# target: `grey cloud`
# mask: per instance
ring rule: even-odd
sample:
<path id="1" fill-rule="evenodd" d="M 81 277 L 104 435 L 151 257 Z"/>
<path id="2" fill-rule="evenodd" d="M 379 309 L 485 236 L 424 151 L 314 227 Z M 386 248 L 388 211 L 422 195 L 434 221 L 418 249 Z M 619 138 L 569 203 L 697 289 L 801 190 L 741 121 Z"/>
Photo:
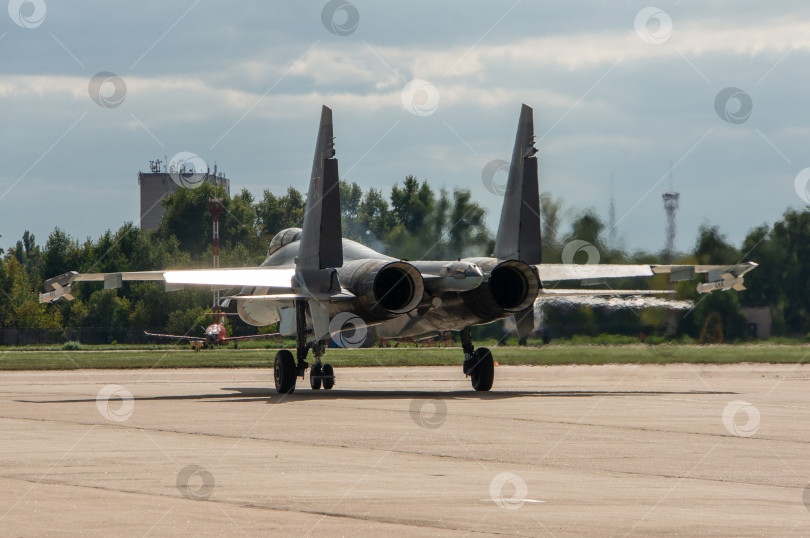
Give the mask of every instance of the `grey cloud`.
<path id="1" fill-rule="evenodd" d="M 673 41 L 659 46 L 634 41 L 633 17 L 645 4 L 636 2 L 616 8 L 595 1 L 577 5 L 522 2 L 481 40 L 480 47 L 519 47 L 525 40 L 555 36 L 597 51 L 602 35 L 626 36 L 642 56 L 629 56 L 594 86 L 612 67 L 611 60 L 579 65 L 493 61 L 469 72 L 444 76 L 444 64 L 433 67 L 442 99 L 435 114 L 420 119 L 402 110 L 398 90 L 436 53 L 451 59 L 468 51 L 512 4 L 455 2 L 447 4 L 420 2 L 386 6 L 355 1 L 362 19 L 355 33 L 341 38 L 326 31 L 320 21 L 320 4 L 254 2 L 230 6 L 199 2 L 133 69 L 129 68 L 190 7 L 164 3 L 112 4 L 49 2 L 46 21 L 37 29 L 25 30 L 6 20 L 0 52 L 8 53 L 0 75 L 0 104 L 5 128 L 0 133 L 0 194 L 24 174 L 77 118 L 86 113 L 78 126 L 48 153 L 0 203 L 4 216 L 3 241 L 10 244 L 29 228 L 43 241 L 56 224 L 80 239 L 137 218 L 137 171 L 154 158 L 190 150 L 226 171 L 236 188 L 284 190 L 289 183 L 304 188 L 320 102 L 334 106 L 340 169 L 364 186 L 387 186 L 411 173 L 438 186 L 470 188 L 489 211 L 489 223 L 495 227 L 500 201 L 480 186 L 480 169 L 493 158 L 508 159 L 519 102 L 534 105 L 538 138 L 552 129 L 540 143 L 542 188 L 578 208 L 592 207 L 606 215 L 609 174 L 616 175 L 617 212 L 621 217 L 665 172 L 669 159 L 677 161 L 711 128 L 711 133 L 675 171 L 675 188 L 682 192 L 678 248 L 690 247 L 697 227 L 708 219 L 737 242 L 751 226 L 777 219 L 786 206 L 799 204 L 791 185 L 796 172 L 803 167 L 810 115 L 803 93 L 808 52 L 796 49 L 773 67 L 789 49 L 742 53 L 721 49 L 699 54 L 673 50 L 678 32 L 689 24 L 724 30 L 768 20 L 807 20 L 810 8 L 794 1 L 777 13 L 758 3 L 721 2 L 698 6 L 663 2 L 658 5 L 673 16 Z M 628 246 L 655 249 L 663 244 L 664 220 L 660 197 L 665 181 L 619 225 Z M 749 91 L 755 107 L 750 119 L 740 126 L 723 123 L 714 111 L 714 95 L 728 85 Z M 112 71 L 127 81 L 127 99 L 116 109 L 101 109 L 87 96 L 87 82 L 98 71 Z M 5 92 L 19 74 L 72 77 L 58 89 L 37 86 L 22 96 Z M 239 122 L 240 117 L 317 41 L 301 70 L 295 68 Z M 120 207 L 97 204 L 100 194 L 120 201 Z M 84 64 L 83 68 L 49 35 L 53 33 Z M 36 208 L 44 208 L 38 220 L 30 218 Z M 230 128 L 230 134 L 210 148 Z"/>

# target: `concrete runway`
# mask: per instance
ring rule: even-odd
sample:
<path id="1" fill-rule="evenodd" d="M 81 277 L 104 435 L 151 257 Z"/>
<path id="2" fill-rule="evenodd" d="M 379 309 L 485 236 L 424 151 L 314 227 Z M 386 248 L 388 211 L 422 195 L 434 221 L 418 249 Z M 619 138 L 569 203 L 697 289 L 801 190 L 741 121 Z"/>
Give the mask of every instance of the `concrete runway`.
<path id="1" fill-rule="evenodd" d="M 810 489 L 810 367 L 797 365 L 628 366 L 498 367 L 493 392 L 476 395 L 458 368 L 338 368 L 336 390 L 313 392 L 301 381 L 295 394 L 283 397 L 274 393 L 270 369 L 0 372 L 0 535 L 88 534 L 93 535 L 346 535 L 407 536 L 475 534 L 530 535 L 810 535 Z"/>

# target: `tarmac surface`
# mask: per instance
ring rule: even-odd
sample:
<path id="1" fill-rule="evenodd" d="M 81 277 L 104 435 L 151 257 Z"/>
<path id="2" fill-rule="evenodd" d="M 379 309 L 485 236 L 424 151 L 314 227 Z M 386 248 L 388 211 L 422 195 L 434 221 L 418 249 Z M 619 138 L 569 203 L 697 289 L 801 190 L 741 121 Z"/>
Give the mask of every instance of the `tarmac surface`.
<path id="1" fill-rule="evenodd" d="M 311 392 L 307 379 L 292 396 L 275 394 L 270 369 L 104 370 L 0 373 L 0 534 L 17 536 L 67 534 L 143 536 L 154 535 L 372 535 L 376 536 L 513 535 L 810 535 L 810 367 L 799 365 L 497 367 L 493 392 L 474 393 L 458 367 L 338 368 L 335 390 Z"/>

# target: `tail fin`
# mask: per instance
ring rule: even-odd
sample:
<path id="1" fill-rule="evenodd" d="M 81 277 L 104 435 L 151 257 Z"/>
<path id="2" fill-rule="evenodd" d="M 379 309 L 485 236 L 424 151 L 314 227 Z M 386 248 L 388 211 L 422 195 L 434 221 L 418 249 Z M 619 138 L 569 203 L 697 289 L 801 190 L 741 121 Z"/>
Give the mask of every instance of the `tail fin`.
<path id="1" fill-rule="evenodd" d="M 342 267 L 343 261 L 338 164 L 335 156 L 332 117 L 332 110 L 323 105 L 313 164 L 300 243 L 297 266 L 300 270 L 315 270 Z"/>
<path id="2" fill-rule="evenodd" d="M 534 145 L 533 109 L 524 103 L 522 106 L 503 204 L 499 228 L 497 234 L 493 256 L 500 259 L 516 259 L 532 265 L 541 264 L 541 240 L 539 192 L 537 150 Z"/>

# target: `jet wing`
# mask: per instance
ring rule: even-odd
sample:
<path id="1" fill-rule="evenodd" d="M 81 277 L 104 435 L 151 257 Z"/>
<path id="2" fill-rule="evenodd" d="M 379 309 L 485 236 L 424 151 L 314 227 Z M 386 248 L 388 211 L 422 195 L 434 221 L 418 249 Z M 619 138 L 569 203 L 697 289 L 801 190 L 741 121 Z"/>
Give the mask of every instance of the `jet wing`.
<path id="1" fill-rule="evenodd" d="M 166 271 L 163 276 L 167 284 L 186 285 L 223 286 L 227 287 L 247 286 L 292 289 L 291 280 L 295 273 L 295 269 L 291 268 L 286 269 L 272 268 L 235 268 L 229 269 L 186 270 Z"/>
<path id="2" fill-rule="evenodd" d="M 670 282 L 694 279 L 696 274 L 707 274 L 707 282 L 698 285 L 698 292 L 705 293 L 718 289 L 725 290 L 732 289 L 743 290 L 743 276 L 758 266 L 753 261 L 741 264 L 731 265 L 642 265 L 602 264 L 539 264 L 535 266 L 538 270 L 541 282 L 553 282 L 566 280 L 598 281 L 612 278 L 647 277 L 659 274 L 670 274 Z"/>
<path id="3" fill-rule="evenodd" d="M 244 340 L 259 338 L 271 337 L 276 336 L 280 336 L 282 333 L 267 333 L 269 334 L 249 335 L 245 336 L 227 337 L 223 338 L 223 342 L 237 341 Z"/>
<path id="4" fill-rule="evenodd" d="M 292 291 L 291 280 L 296 272 L 294 268 L 237 268 L 153 271 L 108 273 L 78 273 L 73 271 L 45 281 L 46 293 L 40 294 L 40 303 L 52 302 L 63 297 L 71 301 L 71 286 L 74 282 L 89 281 L 103 281 L 105 289 L 119 288 L 123 281 L 161 281 L 170 286 L 178 287 L 187 286 L 208 286 L 221 288 L 240 287 L 251 287 L 272 288 L 279 291 Z"/>
<path id="5" fill-rule="evenodd" d="M 206 341 L 206 338 L 189 336 L 172 335 L 155 333 L 150 333 L 145 331 L 144 334 L 148 336 L 180 340 L 197 341 Z M 231 337 L 226 337 L 221 340 L 224 342 L 237 341 L 258 338 L 262 338 L 274 336 L 278 336 L 282 333 L 270 333 L 266 334 Z"/>
<path id="6" fill-rule="evenodd" d="M 205 338 L 189 336 L 172 335 L 153 333 L 151 333 L 144 331 L 145 335 L 153 337 L 165 338 L 178 340 L 199 341 L 205 341 Z"/>

